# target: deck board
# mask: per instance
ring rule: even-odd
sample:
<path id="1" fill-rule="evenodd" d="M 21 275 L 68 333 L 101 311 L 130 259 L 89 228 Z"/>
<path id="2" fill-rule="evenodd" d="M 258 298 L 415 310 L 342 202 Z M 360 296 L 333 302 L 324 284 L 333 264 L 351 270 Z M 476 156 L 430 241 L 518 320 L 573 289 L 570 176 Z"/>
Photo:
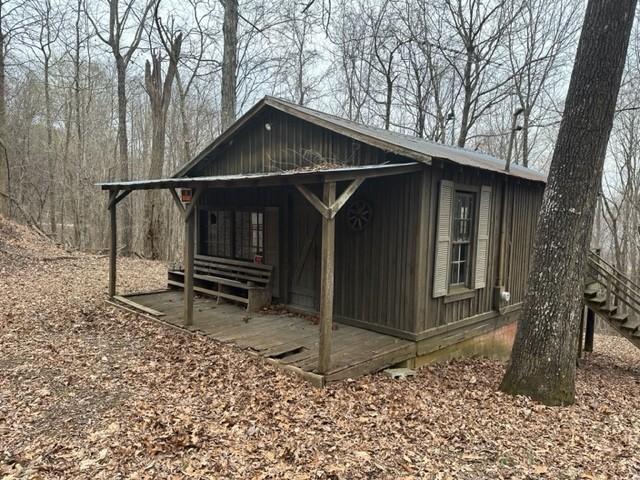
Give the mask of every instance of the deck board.
<path id="1" fill-rule="evenodd" d="M 293 367 L 312 374 L 317 368 L 318 358 L 319 327 L 302 317 L 261 313 L 249 313 L 242 307 L 226 303 L 218 304 L 214 298 L 196 297 L 194 301 L 193 325 L 187 330 L 200 332 L 218 341 L 232 344 L 266 358 L 275 359 L 279 365 Z M 324 383 L 362 376 L 415 356 L 416 348 L 413 342 L 351 326 L 339 324 L 332 334 L 332 350 L 330 366 L 324 378 Z M 124 296 L 129 300 L 165 314 L 157 320 L 179 327 L 183 326 L 183 292 L 178 289 L 151 293 L 141 293 Z"/>

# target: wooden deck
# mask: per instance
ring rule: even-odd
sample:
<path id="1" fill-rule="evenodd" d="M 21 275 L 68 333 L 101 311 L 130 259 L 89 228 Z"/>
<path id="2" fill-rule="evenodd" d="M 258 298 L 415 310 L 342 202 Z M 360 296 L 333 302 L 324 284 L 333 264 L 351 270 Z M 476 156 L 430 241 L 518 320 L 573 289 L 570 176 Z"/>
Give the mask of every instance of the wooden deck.
<path id="1" fill-rule="evenodd" d="M 191 331 L 199 331 L 216 340 L 234 345 L 265 358 L 301 375 L 317 386 L 349 378 L 355 378 L 377 371 L 415 356 L 416 350 L 415 343 L 394 337 L 341 324 L 332 333 L 332 349 L 330 365 L 327 375 L 319 375 L 315 372 L 318 362 L 319 327 L 306 319 L 294 316 L 258 313 L 248 313 L 241 307 L 229 304 L 217 304 L 214 298 L 195 297 L 193 326 L 186 328 Z M 177 289 L 158 292 L 128 295 L 123 302 L 114 299 L 113 303 L 123 308 L 133 309 L 146 316 L 183 328 L 183 293 Z M 135 304 L 142 306 L 137 309 Z"/>

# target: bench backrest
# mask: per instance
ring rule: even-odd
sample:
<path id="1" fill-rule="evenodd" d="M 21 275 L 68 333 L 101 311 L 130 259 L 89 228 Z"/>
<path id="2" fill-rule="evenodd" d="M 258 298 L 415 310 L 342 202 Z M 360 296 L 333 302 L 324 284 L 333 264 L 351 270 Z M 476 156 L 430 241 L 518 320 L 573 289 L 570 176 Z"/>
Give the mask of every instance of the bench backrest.
<path id="1" fill-rule="evenodd" d="M 214 257 L 202 255 L 196 255 L 194 258 L 194 268 L 195 272 L 237 281 L 244 283 L 253 282 L 256 286 L 265 287 L 270 283 L 271 279 L 272 266 L 263 264 L 258 264 L 250 262 L 218 257 Z"/>

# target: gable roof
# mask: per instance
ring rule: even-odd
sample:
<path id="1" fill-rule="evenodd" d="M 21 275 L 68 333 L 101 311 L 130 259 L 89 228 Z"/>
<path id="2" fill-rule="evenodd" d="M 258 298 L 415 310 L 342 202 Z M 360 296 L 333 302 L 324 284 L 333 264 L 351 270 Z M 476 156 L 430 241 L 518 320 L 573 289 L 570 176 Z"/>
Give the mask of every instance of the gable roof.
<path id="1" fill-rule="evenodd" d="M 546 176 L 540 172 L 515 164 L 511 164 L 509 173 L 505 171 L 506 161 L 480 152 L 438 143 L 417 137 L 362 124 L 273 97 L 266 96 L 261 100 L 196 156 L 177 171 L 172 177 L 184 177 L 196 166 L 252 119 L 268 108 L 272 108 L 356 140 L 409 158 L 413 160 L 429 164 L 435 159 L 446 161 L 459 165 L 477 168 L 519 178 L 546 183 Z"/>

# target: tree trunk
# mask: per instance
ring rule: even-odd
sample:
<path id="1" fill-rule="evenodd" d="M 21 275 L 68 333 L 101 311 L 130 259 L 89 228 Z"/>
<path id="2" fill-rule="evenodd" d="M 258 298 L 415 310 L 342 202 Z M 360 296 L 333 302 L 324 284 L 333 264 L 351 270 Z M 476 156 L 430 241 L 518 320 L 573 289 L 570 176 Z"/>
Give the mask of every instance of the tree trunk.
<path id="1" fill-rule="evenodd" d="M 48 171 L 49 193 L 48 197 L 49 207 L 49 216 L 50 230 L 51 234 L 55 236 L 57 229 L 56 211 L 57 207 L 57 190 L 56 161 L 53 150 L 53 132 L 51 108 L 49 69 L 50 71 L 50 59 L 49 54 L 45 51 L 44 68 L 44 82 L 45 104 L 46 129 L 47 133 L 47 153 L 46 151 L 49 173 Z"/>
<path id="2" fill-rule="evenodd" d="M 182 162 L 185 162 L 191 159 L 192 155 L 191 150 L 191 134 L 187 115 L 186 102 L 186 95 L 179 72 L 176 72 L 176 82 L 178 90 L 180 106 L 181 129 L 183 145 L 183 155 Z"/>
<path id="3" fill-rule="evenodd" d="M 222 71 L 221 102 L 221 114 L 222 130 L 225 130 L 236 121 L 236 99 L 237 95 L 236 88 L 237 52 L 237 34 L 238 12 L 238 0 L 225 0 L 224 5 L 225 11 L 224 15 L 223 32 L 224 41 Z"/>
<path id="4" fill-rule="evenodd" d="M 565 105 L 564 113 L 552 161 L 535 238 L 530 275 L 510 361 L 500 389 L 508 394 L 529 396 L 547 405 L 571 405 L 575 399 L 575 369 L 584 276 L 597 195 L 600 190 L 604 159 L 613 120 L 637 0 L 600 1 L 589 0 Z"/>
<path id="5" fill-rule="evenodd" d="M 82 197 L 81 193 L 82 185 L 80 181 L 81 173 L 84 169 L 85 147 L 85 134 L 83 108 L 81 98 L 81 59 L 82 37 L 82 0 L 78 0 L 75 27 L 74 64 L 73 95 L 73 100 L 74 118 L 76 130 L 76 162 L 69 171 L 69 175 L 66 179 L 71 180 L 70 197 L 70 204 L 72 208 L 73 222 L 74 227 L 73 232 L 73 243 L 76 248 L 80 248 L 82 240 L 81 235 L 81 227 L 79 223 L 79 219 L 83 219 L 84 215 L 79 210 L 83 207 L 80 203 Z"/>
<path id="6" fill-rule="evenodd" d="M 6 153 L 6 148 L 0 148 L 0 191 L 8 196 L 0 196 L 0 217 L 10 217 L 10 195 L 11 197 L 9 177 L 10 178 L 9 164 Z M 5 48 L 4 25 L 0 24 L 0 139 L 6 143 L 6 121 L 5 98 Z"/>
<path id="7" fill-rule="evenodd" d="M 128 152 L 127 119 L 126 76 L 126 64 L 119 52 L 115 54 L 116 58 L 117 82 L 118 116 L 119 165 L 119 176 L 120 180 L 129 180 L 130 170 Z M 122 220 L 122 242 L 124 255 L 130 255 L 132 251 L 132 217 L 130 196 L 121 202 L 120 217 Z"/>
<path id="8" fill-rule="evenodd" d="M 153 66 L 147 61 L 145 65 L 145 89 L 149 97 L 152 116 L 152 139 L 151 162 L 149 173 L 149 178 L 154 179 L 161 178 L 164 166 L 167 114 L 171 98 L 172 86 L 176 73 L 182 38 L 180 34 L 171 42 L 171 51 L 167 73 L 163 83 L 162 78 L 162 62 L 159 54 L 152 53 Z M 144 251 L 146 256 L 153 259 L 160 259 L 162 250 L 160 241 L 163 221 L 162 190 L 150 190 L 146 193 L 145 204 L 145 219 L 147 223 L 144 240 Z"/>
<path id="9" fill-rule="evenodd" d="M 464 69 L 463 84 L 463 88 L 464 92 L 462 112 L 460 120 L 460 129 L 457 142 L 457 147 L 465 147 L 469 129 L 471 105 L 473 93 L 473 89 L 471 85 L 471 78 L 472 60 L 471 53 L 469 53 Z"/>

